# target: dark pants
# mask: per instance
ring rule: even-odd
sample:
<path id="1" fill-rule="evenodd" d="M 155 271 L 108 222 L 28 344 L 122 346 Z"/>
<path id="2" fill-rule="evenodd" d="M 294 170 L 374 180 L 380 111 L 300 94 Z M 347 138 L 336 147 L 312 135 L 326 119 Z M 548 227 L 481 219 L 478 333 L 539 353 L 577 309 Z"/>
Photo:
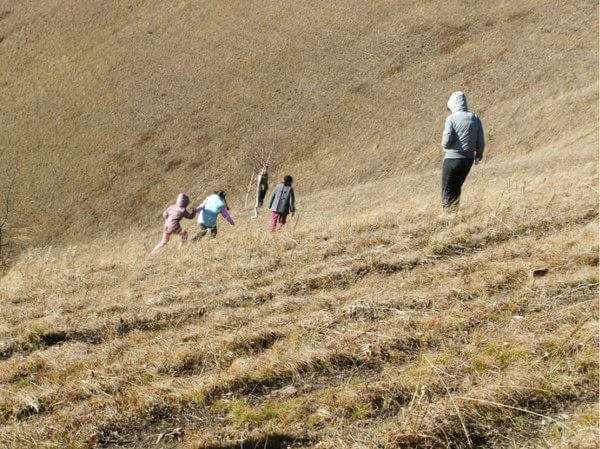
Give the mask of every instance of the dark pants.
<path id="1" fill-rule="evenodd" d="M 212 227 L 208 227 L 202 224 L 201 223 L 201 228 L 200 232 L 195 235 L 192 239 L 192 241 L 195 241 L 204 236 L 205 236 L 209 229 L 211 232 L 211 238 L 215 238 L 217 234 L 217 228 L 216 226 Z"/>
<path id="2" fill-rule="evenodd" d="M 266 190 L 260 190 L 260 188 L 257 192 L 257 207 L 261 207 L 263 204 L 266 193 Z"/>
<path id="3" fill-rule="evenodd" d="M 443 166 L 441 187 L 442 191 L 442 204 L 444 209 L 457 208 L 459 204 L 462 186 L 473 164 L 473 159 L 444 159 Z"/>

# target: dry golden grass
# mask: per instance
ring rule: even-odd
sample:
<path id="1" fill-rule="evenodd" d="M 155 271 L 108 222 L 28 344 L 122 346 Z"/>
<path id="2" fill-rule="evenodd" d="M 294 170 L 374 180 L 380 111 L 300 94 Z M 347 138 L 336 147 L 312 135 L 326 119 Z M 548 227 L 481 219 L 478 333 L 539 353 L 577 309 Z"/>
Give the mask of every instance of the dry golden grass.
<path id="1" fill-rule="evenodd" d="M 273 447 L 366 448 L 379 447 L 598 447 L 598 253 L 597 158 L 594 145 L 586 144 L 577 157 L 564 162 L 559 144 L 505 164 L 477 166 L 466 184 L 462 207 L 456 218 L 438 217 L 438 197 L 433 194 L 437 171 L 421 173 L 419 190 L 410 176 L 300 197 L 298 213 L 279 235 L 266 233 L 266 213 L 251 221 L 251 211 L 235 210 L 236 228 L 222 222 L 217 240 L 205 239 L 180 251 L 174 241 L 156 258 L 148 254 L 160 236 L 160 227 L 111 240 L 100 239 L 66 247 L 29 250 L 2 276 L 1 379 L 2 390 L 0 439 L 6 447 L 180 447 L 184 448 Z M 365 193 L 378 191 L 365 212 Z M 347 206 L 334 210 L 328 195 Z M 546 276 L 532 277 L 536 269 L 548 269 Z M 192 232 L 198 226 L 190 220 L 185 226 Z"/>
<path id="2" fill-rule="evenodd" d="M 588 1 L 446 2 L 442 15 L 439 2 L 276 1 L 184 2 L 150 5 L 144 0 L 87 2 L 55 1 L 7 2 L 0 7 L 0 51 L 8 69 L 0 75 L 0 90 L 6 100 L 0 113 L 0 207 L 12 183 L 0 276 L 0 449 L 150 447 L 187 449 L 280 448 L 598 448 L 598 4 Z M 483 118 L 488 144 L 485 160 L 469 174 L 457 216 L 439 216 L 440 138 L 448 95 L 455 89 L 465 89 L 472 109 Z M 183 190 L 197 203 L 217 187 L 227 187 L 236 227 L 220 222 L 217 240 L 206 238 L 179 251 L 177 237 L 155 258 L 149 254 L 161 237 L 161 211 Z M 248 154 L 266 142 L 275 146 L 272 181 L 289 172 L 294 176 L 299 211 L 279 234 L 267 234 L 267 210 L 256 219 L 243 206 L 249 174 Z M 183 225 L 193 234 L 199 225 L 187 220 Z"/>

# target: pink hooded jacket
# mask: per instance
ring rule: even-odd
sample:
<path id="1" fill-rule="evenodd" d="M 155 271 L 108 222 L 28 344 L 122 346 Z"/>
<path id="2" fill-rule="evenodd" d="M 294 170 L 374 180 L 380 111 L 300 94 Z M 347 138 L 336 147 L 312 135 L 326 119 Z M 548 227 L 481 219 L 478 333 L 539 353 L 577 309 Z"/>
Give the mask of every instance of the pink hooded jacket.
<path id="1" fill-rule="evenodd" d="M 174 233 L 180 229 L 180 220 L 183 218 L 194 219 L 196 211 L 188 212 L 186 208 L 189 203 L 189 199 L 187 195 L 183 194 L 179 194 L 176 204 L 171 205 L 162 213 L 165 220 L 164 231 L 166 233 Z"/>

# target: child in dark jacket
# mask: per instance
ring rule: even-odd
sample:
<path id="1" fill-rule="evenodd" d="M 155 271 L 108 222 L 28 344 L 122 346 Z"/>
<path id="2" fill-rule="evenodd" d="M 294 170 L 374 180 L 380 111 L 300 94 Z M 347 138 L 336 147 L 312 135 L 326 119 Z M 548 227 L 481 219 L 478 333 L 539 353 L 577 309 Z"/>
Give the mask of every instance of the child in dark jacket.
<path id="1" fill-rule="evenodd" d="M 295 210 L 295 198 L 294 191 L 292 187 L 293 178 L 289 175 L 286 175 L 281 183 L 276 186 L 269 199 L 268 206 L 271 210 L 272 214 L 269 226 L 269 232 L 279 231 L 286 222 L 289 212 L 293 217 Z"/>
<path id="2" fill-rule="evenodd" d="M 158 253 L 168 242 L 171 235 L 176 234 L 181 235 L 180 249 L 187 241 L 188 232 L 181 229 L 180 223 L 181 219 L 185 218 L 192 219 L 196 216 L 196 211 L 188 212 L 186 208 L 189 203 L 189 199 L 187 195 L 183 194 L 179 194 L 176 203 L 168 207 L 163 213 L 165 221 L 163 232 L 163 237 L 160 243 L 153 249 L 152 254 Z"/>

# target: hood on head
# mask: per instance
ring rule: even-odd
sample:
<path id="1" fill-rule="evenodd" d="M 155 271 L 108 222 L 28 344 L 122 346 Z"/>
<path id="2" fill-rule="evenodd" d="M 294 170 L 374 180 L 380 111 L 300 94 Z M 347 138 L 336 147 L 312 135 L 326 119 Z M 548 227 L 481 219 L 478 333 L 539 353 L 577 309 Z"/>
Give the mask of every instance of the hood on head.
<path id="1" fill-rule="evenodd" d="M 464 93 L 460 91 L 455 91 L 450 97 L 447 105 L 449 110 L 453 113 L 461 111 L 467 112 L 468 110 L 466 97 Z"/>
<path id="2" fill-rule="evenodd" d="M 182 193 L 178 196 L 176 204 L 177 206 L 185 208 L 189 204 L 189 200 L 188 196 Z"/>

